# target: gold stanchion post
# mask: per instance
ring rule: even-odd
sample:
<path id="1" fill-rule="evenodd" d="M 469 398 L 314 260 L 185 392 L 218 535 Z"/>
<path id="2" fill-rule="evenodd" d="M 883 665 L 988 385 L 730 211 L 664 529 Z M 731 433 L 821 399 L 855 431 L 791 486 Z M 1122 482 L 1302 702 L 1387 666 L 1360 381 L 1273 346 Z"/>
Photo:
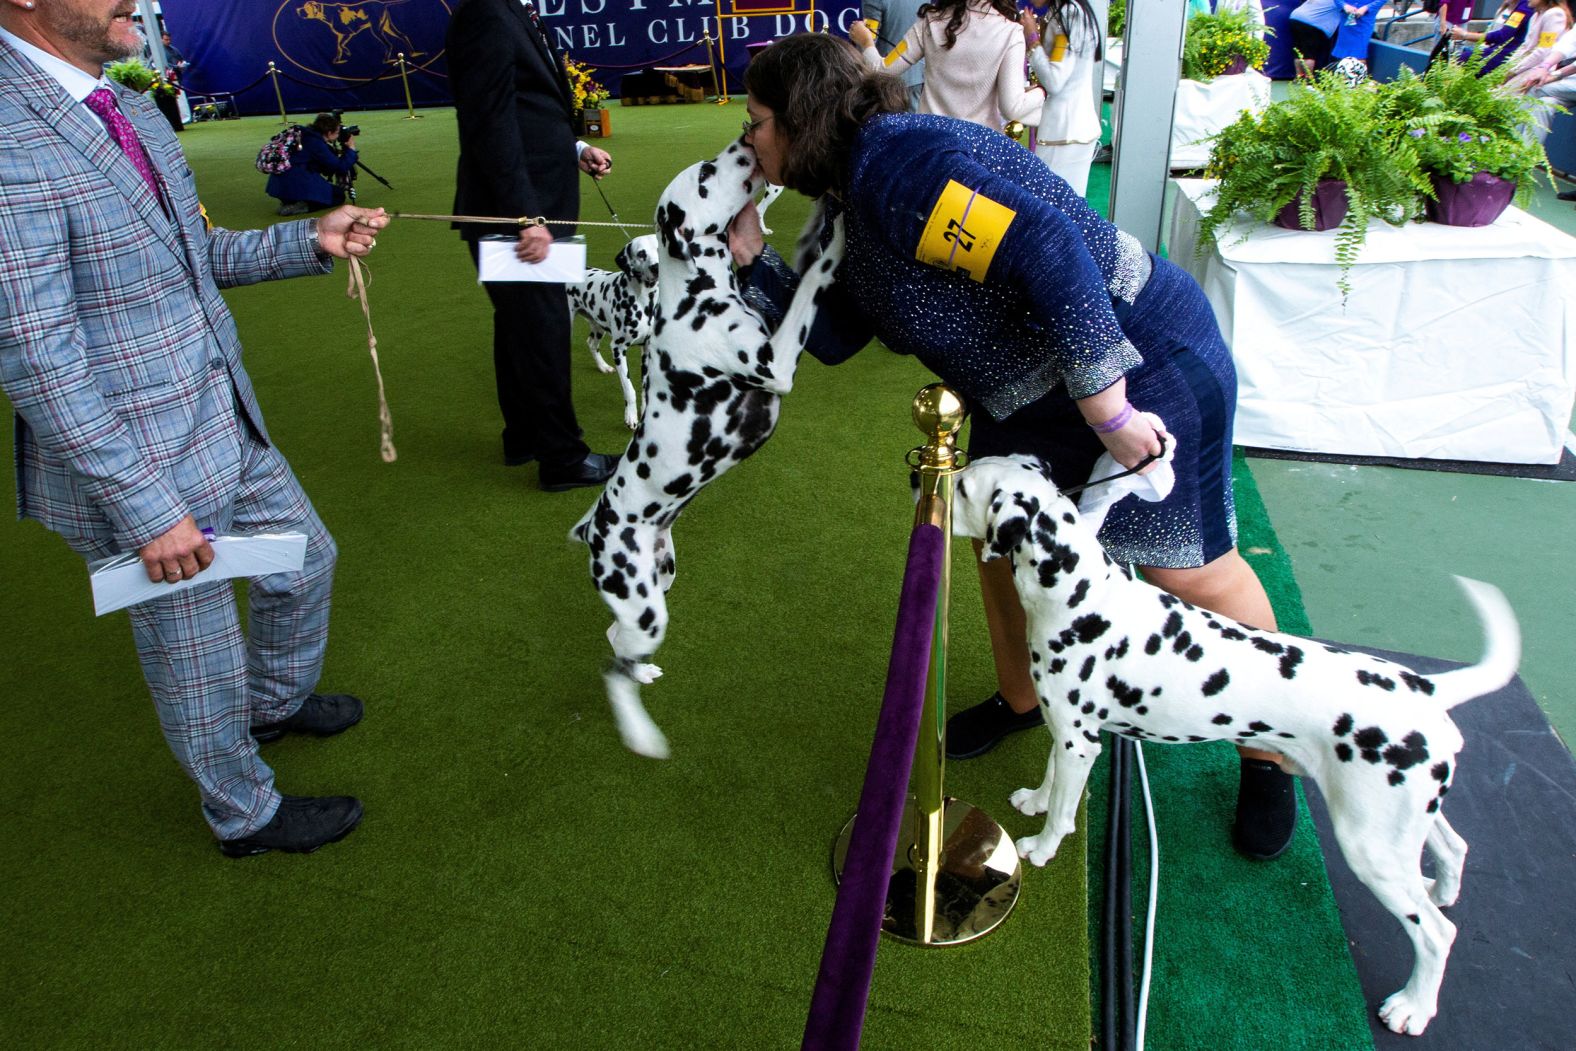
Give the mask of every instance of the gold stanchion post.
<path id="1" fill-rule="evenodd" d="M 422 115 L 415 114 L 413 107 L 412 97 L 409 85 L 406 58 L 405 53 L 398 53 L 397 59 L 407 104 L 408 115 L 405 119 L 409 120 L 422 119 Z"/>
<path id="2" fill-rule="evenodd" d="M 725 85 L 725 68 L 720 85 L 717 67 L 716 54 L 714 50 L 714 43 L 720 46 L 721 34 L 719 21 L 719 38 L 715 43 L 707 30 L 704 34 L 708 55 L 708 65 L 713 83 L 713 93 L 715 97 L 715 105 L 725 105 L 730 101 L 721 85 Z"/>
<path id="3" fill-rule="evenodd" d="M 276 67 L 274 62 L 270 61 L 268 65 L 268 74 L 272 79 L 280 112 L 282 124 L 289 124 L 279 83 L 280 72 Z"/>
<path id="4" fill-rule="evenodd" d="M 945 692 L 951 559 L 943 559 L 931 657 L 904 821 L 909 834 L 900 838 L 889 885 L 884 930 L 898 939 L 924 945 L 962 944 L 992 931 L 1007 917 L 1017 900 L 1022 873 L 1013 841 L 999 824 L 973 805 L 945 795 Z M 939 382 L 925 387 L 914 397 L 913 419 L 928 441 L 911 454 L 910 465 L 918 470 L 920 491 L 915 524 L 934 524 L 950 539 L 952 478 L 961 465 L 955 440 L 968 413 L 960 396 Z M 834 867 L 840 875 L 853 825 L 851 819 L 834 846 Z"/>

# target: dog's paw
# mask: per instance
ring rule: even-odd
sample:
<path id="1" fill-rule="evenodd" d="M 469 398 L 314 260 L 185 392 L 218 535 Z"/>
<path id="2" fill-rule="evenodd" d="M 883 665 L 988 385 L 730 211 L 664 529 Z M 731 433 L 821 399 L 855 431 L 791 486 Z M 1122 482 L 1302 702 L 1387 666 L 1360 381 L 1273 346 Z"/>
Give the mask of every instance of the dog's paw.
<path id="1" fill-rule="evenodd" d="M 1038 789 L 1021 788 L 1011 793 L 1009 798 L 1012 806 L 1023 814 L 1032 816 L 1044 814 L 1048 810 L 1049 792 L 1043 792 Z"/>
<path id="2" fill-rule="evenodd" d="M 773 232 L 772 228 L 766 227 L 763 222 L 761 228 L 761 232 L 765 235 L 770 236 Z"/>
<path id="3" fill-rule="evenodd" d="M 1379 1017 L 1389 1029 L 1399 1034 L 1416 1036 L 1422 1034 L 1435 1013 L 1435 1005 L 1422 1003 L 1421 999 L 1403 989 L 1386 999 L 1379 1009 Z"/>
<path id="4" fill-rule="evenodd" d="M 598 371 L 603 374 L 612 374 L 616 369 L 604 359 L 600 351 L 593 351 L 595 365 Z"/>
<path id="5" fill-rule="evenodd" d="M 640 416 L 637 410 L 632 406 L 626 408 L 624 418 L 625 425 L 632 431 L 638 429 L 640 421 Z"/>
<path id="6" fill-rule="evenodd" d="M 1037 867 L 1042 867 L 1055 857 L 1061 836 L 1049 837 L 1042 834 L 1020 838 L 1014 843 L 1020 857 L 1027 860 Z"/>
<path id="7" fill-rule="evenodd" d="M 631 678 L 642 684 L 651 684 L 663 675 L 662 669 L 658 665 L 647 663 L 637 663 L 632 666 L 629 673 Z"/>
<path id="8" fill-rule="evenodd" d="M 1460 888 L 1459 880 L 1451 882 L 1425 877 L 1423 881 L 1425 892 L 1430 900 L 1437 906 L 1441 908 L 1447 908 L 1454 905 L 1458 899 Z"/>

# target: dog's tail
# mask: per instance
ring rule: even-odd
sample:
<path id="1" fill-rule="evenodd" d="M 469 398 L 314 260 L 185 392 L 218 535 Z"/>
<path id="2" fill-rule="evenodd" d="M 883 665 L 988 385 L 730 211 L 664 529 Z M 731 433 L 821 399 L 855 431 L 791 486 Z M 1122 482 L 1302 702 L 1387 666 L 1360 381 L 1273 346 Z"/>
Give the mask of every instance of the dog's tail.
<path id="1" fill-rule="evenodd" d="M 1447 709 L 1464 702 L 1497 690 L 1511 681 L 1517 671 L 1521 654 L 1521 635 L 1518 622 L 1511 607 L 1501 591 L 1492 585 L 1456 575 L 1456 580 L 1475 608 L 1484 629 L 1486 641 L 1485 654 L 1478 664 L 1433 677 L 1436 684 L 1442 688 L 1440 699 Z"/>
<path id="2" fill-rule="evenodd" d="M 602 505 L 603 499 L 600 494 L 597 499 L 571 528 L 567 538 L 570 542 L 589 543 L 590 539 L 589 527 L 597 511 Z"/>

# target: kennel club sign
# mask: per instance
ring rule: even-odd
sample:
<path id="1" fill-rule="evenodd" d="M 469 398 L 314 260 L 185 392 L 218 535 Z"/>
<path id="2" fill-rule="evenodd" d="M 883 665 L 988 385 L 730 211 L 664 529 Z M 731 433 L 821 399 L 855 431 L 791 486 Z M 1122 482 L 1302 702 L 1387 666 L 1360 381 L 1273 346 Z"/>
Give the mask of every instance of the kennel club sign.
<path id="1" fill-rule="evenodd" d="M 173 38 L 191 64 L 185 86 L 194 93 L 234 92 L 241 113 L 276 113 L 278 105 L 267 71 L 269 61 L 279 70 L 278 85 L 289 112 L 404 106 L 397 56 L 405 55 L 412 99 L 418 107 L 451 103 L 444 40 L 452 9 L 462 0 L 162 0 L 161 9 Z M 598 69 L 598 79 L 617 94 L 622 75 L 650 65 L 706 64 L 705 36 L 718 40 L 718 0 L 538 0 L 537 10 L 557 49 Z M 827 0 L 811 8 L 810 0 L 721 0 L 725 16 L 720 22 L 731 89 L 740 91 L 747 46 L 808 30 L 843 33 L 859 12 L 858 0 Z"/>

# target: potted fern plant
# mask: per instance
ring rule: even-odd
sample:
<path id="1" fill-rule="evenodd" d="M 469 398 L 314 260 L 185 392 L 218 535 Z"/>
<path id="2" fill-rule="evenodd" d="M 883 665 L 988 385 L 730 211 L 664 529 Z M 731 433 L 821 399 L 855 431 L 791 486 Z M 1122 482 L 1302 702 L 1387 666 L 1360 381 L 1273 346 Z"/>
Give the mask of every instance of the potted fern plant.
<path id="1" fill-rule="evenodd" d="M 1351 87 L 1338 76 L 1321 70 L 1313 79 L 1294 86 L 1288 98 L 1270 105 L 1262 114 L 1245 113 L 1216 137 L 1205 175 L 1218 180 L 1213 205 L 1200 224 L 1199 250 L 1212 246 L 1221 230 L 1233 223 L 1241 212 L 1262 223 L 1274 222 L 1289 229 L 1314 230 L 1336 228 L 1335 252 L 1342 295 L 1349 292 L 1348 274 L 1364 242 L 1370 219 L 1378 218 L 1397 226 L 1414 216 L 1429 185 L 1408 136 L 1396 138 L 1383 133 L 1377 92 L 1367 87 Z"/>
<path id="2" fill-rule="evenodd" d="M 1450 225 L 1479 226 L 1491 224 L 1513 201 L 1525 206 L 1533 192 L 1538 168 L 1547 162 L 1542 146 L 1521 131 L 1533 122 L 1535 108 L 1545 103 L 1504 90 L 1505 65 L 1483 74 L 1485 55 L 1475 55 L 1465 64 L 1437 62 L 1421 75 L 1404 68 L 1400 76 L 1379 90 L 1379 109 L 1389 140 L 1414 153 L 1429 182 L 1425 207 L 1430 219 Z"/>
<path id="3" fill-rule="evenodd" d="M 1255 20 L 1252 12 L 1246 9 L 1194 14 L 1187 22 L 1182 59 L 1182 75 L 1184 79 L 1207 83 L 1218 76 L 1240 74 L 1249 69 L 1261 70 L 1269 54 L 1269 47 L 1260 34 L 1266 29 Z"/>
<path id="4" fill-rule="evenodd" d="M 1262 38 L 1265 29 L 1248 10 L 1223 10 L 1216 15 L 1205 11 L 1192 15 L 1187 21 L 1181 79 L 1176 95 L 1170 151 L 1171 166 L 1175 168 L 1201 168 L 1209 156 L 1208 141 L 1245 111 L 1261 112 L 1271 101 L 1271 82 L 1259 72 L 1270 52 Z"/>

